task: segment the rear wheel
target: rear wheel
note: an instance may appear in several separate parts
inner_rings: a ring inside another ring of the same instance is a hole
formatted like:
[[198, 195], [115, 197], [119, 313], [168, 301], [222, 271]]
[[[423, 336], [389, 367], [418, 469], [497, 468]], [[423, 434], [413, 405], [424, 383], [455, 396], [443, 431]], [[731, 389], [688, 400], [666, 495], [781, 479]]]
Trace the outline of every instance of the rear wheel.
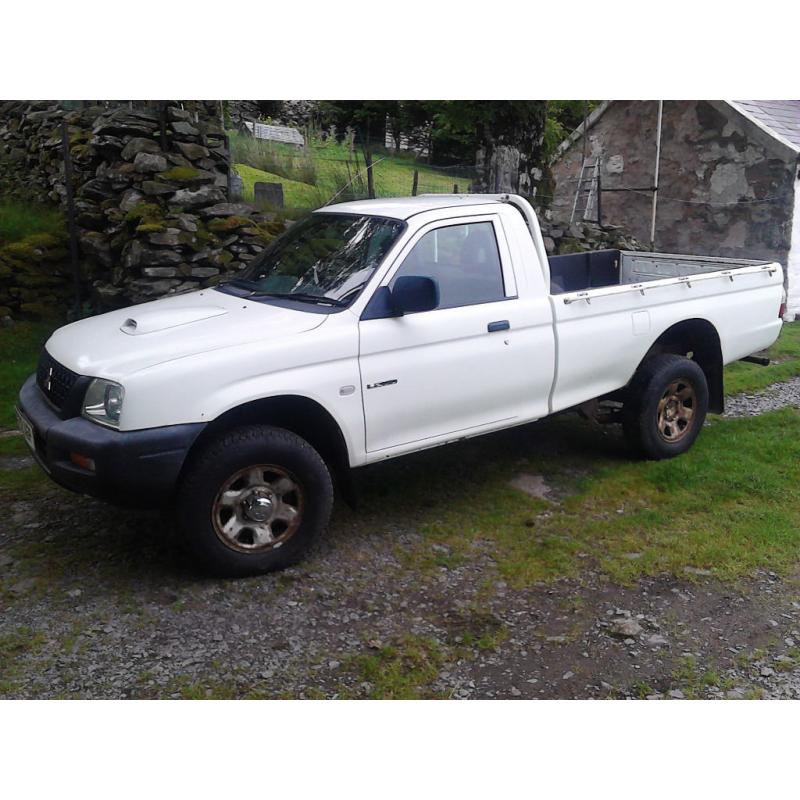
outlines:
[[648, 459], [662, 459], [674, 457], [687, 451], [693, 444], [703, 426], [708, 408], [708, 388], [705, 374], [697, 363], [686, 357], [670, 354], [661, 354], [647, 360], [639, 369], [628, 390], [628, 396], [623, 409], [623, 425], [626, 437], [632, 446]]
[[178, 494], [178, 527], [189, 550], [206, 569], [218, 575], [237, 576], [261, 573], [283, 568], [297, 562], [306, 554], [329, 521], [333, 496], [330, 474], [319, 454], [305, 441], [289, 431], [267, 426], [248, 426], [224, 433], [193, 458], [181, 482]]

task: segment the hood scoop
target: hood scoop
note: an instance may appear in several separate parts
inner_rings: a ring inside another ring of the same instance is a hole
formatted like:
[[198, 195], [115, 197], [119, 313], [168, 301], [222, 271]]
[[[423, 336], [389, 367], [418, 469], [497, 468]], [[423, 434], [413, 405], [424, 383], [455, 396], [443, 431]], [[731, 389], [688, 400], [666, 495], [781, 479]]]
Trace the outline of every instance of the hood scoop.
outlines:
[[228, 313], [226, 309], [214, 306], [201, 306], [199, 307], [185, 307], [181, 308], [167, 307], [160, 309], [154, 309], [135, 314], [124, 321], [120, 328], [123, 333], [130, 335], [139, 335], [156, 332], [208, 319]]

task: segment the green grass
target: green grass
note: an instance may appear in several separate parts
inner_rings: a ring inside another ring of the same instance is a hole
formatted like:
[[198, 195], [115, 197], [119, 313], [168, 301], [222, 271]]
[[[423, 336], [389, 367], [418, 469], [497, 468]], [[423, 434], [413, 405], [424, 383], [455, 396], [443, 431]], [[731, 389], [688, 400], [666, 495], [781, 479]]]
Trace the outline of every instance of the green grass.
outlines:
[[254, 183], [259, 182], [279, 183], [283, 185], [285, 207], [295, 209], [312, 209], [322, 206], [330, 198], [321, 189], [301, 182], [288, 179], [276, 174], [270, 173], [242, 164], [236, 164], [236, 170], [242, 179], [244, 190], [244, 199], [251, 202], [254, 200]]
[[16, 428], [14, 408], [19, 389], [27, 377], [35, 371], [40, 351], [44, 343], [58, 323], [48, 322], [31, 322], [22, 321], [14, 323], [13, 327], [0, 329], [0, 430]]
[[[363, 156], [360, 152], [352, 153], [344, 145], [313, 142], [301, 150], [274, 143], [256, 142], [234, 134], [231, 139], [236, 170], [243, 179], [245, 199], [252, 200], [256, 181], [281, 183], [284, 188], [284, 200], [287, 208], [295, 209], [304, 208], [309, 210], [324, 205], [346, 185], [352, 181], [350, 189], [342, 192], [338, 199], [345, 200], [353, 196], [366, 197], [366, 172]], [[417, 162], [403, 155], [375, 154], [373, 171], [375, 190], [377, 197], [411, 196], [414, 170], [418, 171], [418, 193], [435, 192], [452, 192], [456, 183], [460, 191], [468, 191], [470, 178], [458, 177]]]
[[436, 678], [445, 660], [445, 655], [441, 647], [435, 640], [408, 634], [393, 644], [384, 646], [374, 652], [353, 656], [345, 666], [353, 673], [359, 681], [367, 681], [370, 685], [368, 696], [372, 699], [415, 699], [432, 696], [426, 687]]
[[19, 241], [33, 234], [42, 233], [48, 233], [56, 236], [64, 232], [65, 224], [63, 216], [59, 210], [45, 206], [33, 205], [9, 199], [0, 199], [0, 246]]
[[758, 392], [773, 383], [787, 380], [800, 374], [800, 323], [788, 323], [783, 326], [782, 331], [776, 343], [766, 351], [767, 355], [776, 362], [767, 367], [761, 367], [753, 364], [738, 362], [728, 365], [725, 370], [725, 394], [734, 394], [744, 392]]
[[[690, 453], [676, 460], [657, 462], [604, 459], [592, 444], [594, 474], [579, 482], [577, 492], [557, 506], [531, 497], [508, 485], [511, 463], [497, 469], [487, 464], [479, 479], [461, 482], [462, 495], [441, 506], [420, 526], [428, 540], [445, 544], [453, 551], [468, 554], [474, 547], [490, 548], [501, 574], [515, 586], [579, 573], [585, 564], [592, 563], [617, 582], [630, 583], [640, 576], [669, 572], [686, 578], [685, 566], [708, 569], [723, 580], [737, 578], [760, 566], [785, 573], [797, 564], [800, 548], [800, 411], [789, 409], [752, 419], [717, 421], [705, 430]], [[547, 454], [513, 467], [554, 477], [582, 458]], [[578, 423], [562, 422], [564, 437], [581, 437]], [[584, 437], [597, 435], [585, 430]]]

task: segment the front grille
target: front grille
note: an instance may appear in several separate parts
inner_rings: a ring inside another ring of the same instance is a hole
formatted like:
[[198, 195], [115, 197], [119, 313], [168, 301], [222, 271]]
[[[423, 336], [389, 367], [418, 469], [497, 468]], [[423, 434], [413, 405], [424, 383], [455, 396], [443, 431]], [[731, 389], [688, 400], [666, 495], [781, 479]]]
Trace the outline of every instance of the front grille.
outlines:
[[79, 376], [53, 359], [47, 351], [43, 349], [41, 354], [37, 371], [37, 383], [42, 392], [60, 412], [63, 408], [65, 403]]

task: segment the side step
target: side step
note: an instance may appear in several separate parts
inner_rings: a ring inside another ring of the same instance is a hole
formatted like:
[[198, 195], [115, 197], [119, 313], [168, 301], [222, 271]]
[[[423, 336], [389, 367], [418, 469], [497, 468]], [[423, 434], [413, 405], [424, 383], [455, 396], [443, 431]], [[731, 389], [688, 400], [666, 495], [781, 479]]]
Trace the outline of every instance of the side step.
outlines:
[[771, 362], [769, 358], [758, 356], [751, 355], [740, 359], [740, 361], [744, 362], [751, 363], [764, 367], [769, 366]]

